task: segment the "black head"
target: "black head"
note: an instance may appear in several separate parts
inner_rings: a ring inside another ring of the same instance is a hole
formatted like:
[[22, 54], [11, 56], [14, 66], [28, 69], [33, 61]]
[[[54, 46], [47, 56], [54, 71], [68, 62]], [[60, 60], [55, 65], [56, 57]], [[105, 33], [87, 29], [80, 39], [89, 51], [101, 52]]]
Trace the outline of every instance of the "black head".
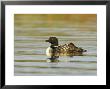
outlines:
[[51, 37], [47, 40], [45, 41], [48, 42], [55, 46], [58, 46], [58, 39], [55, 37]]

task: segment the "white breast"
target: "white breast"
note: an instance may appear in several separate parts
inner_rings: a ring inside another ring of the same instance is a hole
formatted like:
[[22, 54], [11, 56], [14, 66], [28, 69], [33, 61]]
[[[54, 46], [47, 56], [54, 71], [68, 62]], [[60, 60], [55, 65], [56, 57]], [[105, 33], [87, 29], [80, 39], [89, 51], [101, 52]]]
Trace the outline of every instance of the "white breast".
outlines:
[[51, 56], [52, 54], [53, 49], [50, 47], [49, 46], [46, 50], [46, 54], [47, 56]]

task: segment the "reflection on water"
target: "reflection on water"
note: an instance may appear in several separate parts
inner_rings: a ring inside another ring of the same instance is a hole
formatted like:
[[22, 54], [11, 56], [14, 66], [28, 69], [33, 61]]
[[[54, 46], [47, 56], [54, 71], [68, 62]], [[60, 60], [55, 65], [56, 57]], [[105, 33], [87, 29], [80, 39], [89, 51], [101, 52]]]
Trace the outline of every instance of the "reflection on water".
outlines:
[[[14, 50], [14, 75], [17, 76], [57, 76], [61, 75], [60, 76], [66, 75], [66, 76], [70, 75], [77, 76], [86, 76], [97, 75], [97, 41], [96, 22], [96, 15], [48, 15], [15, 15], [15, 25]], [[77, 46], [87, 50], [87, 51], [80, 55], [78, 54], [54, 56], [50, 57], [46, 56], [46, 50], [50, 45], [50, 44], [45, 42], [45, 40], [49, 38], [50, 36], [54, 36], [58, 38], [59, 40], [59, 44], [63, 44], [67, 43], [72, 42]]]
[[66, 53], [62, 53], [58, 54], [52, 53], [52, 55], [47, 59], [50, 59], [50, 62], [59, 62], [58, 58], [61, 56], [64, 56], [62, 57], [67, 56], [71, 58], [73, 58], [75, 56], [83, 56], [83, 52], [74, 52], [72, 53], [68, 53], [68, 54]]

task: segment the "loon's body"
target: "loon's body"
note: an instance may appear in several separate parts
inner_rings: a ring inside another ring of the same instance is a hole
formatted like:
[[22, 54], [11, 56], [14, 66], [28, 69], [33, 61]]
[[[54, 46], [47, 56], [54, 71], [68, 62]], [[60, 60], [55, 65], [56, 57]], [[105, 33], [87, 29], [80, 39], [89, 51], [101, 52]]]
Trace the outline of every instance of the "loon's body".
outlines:
[[83, 49], [75, 46], [73, 43], [70, 43], [62, 45], [58, 45], [58, 39], [55, 37], [50, 37], [49, 40], [47, 40], [45, 41], [51, 43], [51, 46], [47, 48], [46, 53], [47, 56], [52, 56], [53, 55], [57, 56], [62, 55], [74, 55], [72, 56], [77, 55], [81, 55], [83, 51], [84, 52], [87, 51]]

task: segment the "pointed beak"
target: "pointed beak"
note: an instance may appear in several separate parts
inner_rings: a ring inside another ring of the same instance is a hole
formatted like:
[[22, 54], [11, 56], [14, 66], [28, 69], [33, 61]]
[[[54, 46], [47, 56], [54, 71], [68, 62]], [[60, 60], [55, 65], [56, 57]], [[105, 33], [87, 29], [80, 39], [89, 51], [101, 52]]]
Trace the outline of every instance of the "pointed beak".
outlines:
[[49, 42], [49, 40], [45, 40], [45, 42]]

